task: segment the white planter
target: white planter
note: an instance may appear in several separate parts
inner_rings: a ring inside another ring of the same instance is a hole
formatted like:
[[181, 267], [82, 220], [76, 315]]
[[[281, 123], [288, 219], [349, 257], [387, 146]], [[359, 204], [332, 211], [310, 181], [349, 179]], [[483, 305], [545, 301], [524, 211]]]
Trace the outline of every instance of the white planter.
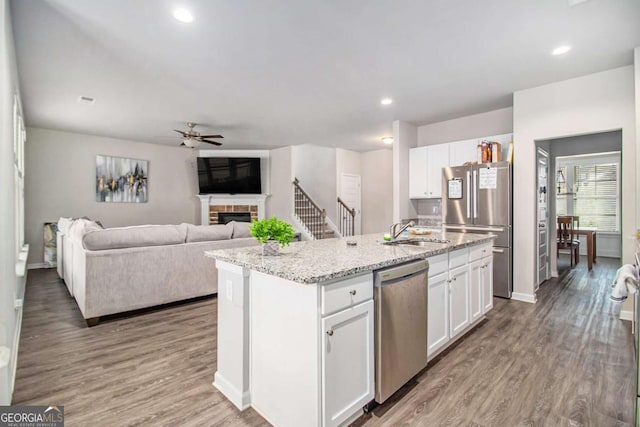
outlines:
[[263, 245], [263, 256], [275, 256], [279, 255], [280, 251], [280, 243], [274, 240], [271, 240], [269, 241]]

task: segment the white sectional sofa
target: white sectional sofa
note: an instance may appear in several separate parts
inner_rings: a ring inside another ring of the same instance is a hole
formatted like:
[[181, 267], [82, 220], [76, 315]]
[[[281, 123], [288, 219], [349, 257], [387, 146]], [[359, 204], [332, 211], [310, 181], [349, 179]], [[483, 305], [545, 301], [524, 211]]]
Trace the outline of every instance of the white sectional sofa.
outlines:
[[89, 327], [97, 324], [101, 316], [124, 312], [217, 293], [217, 272], [214, 261], [204, 256], [206, 250], [221, 249], [257, 245], [257, 241], [249, 235], [248, 223], [231, 222], [225, 225], [202, 226], [189, 224], [171, 225], [151, 225], [104, 229], [87, 220], [75, 220], [66, 233], [61, 232], [58, 238], [63, 252], [58, 254], [58, 262], [62, 264], [62, 276], [70, 293], [75, 299]]

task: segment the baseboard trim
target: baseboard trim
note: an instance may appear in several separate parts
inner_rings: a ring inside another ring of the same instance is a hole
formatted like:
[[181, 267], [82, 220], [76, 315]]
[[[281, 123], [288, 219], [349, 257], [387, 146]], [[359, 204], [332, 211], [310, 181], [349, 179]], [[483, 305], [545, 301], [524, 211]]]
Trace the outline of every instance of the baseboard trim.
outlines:
[[621, 310], [619, 316], [620, 320], [625, 320], [632, 321], [633, 319], [633, 311], [627, 310]]
[[519, 293], [513, 292], [512, 295], [511, 299], [513, 300], [530, 303], [535, 303], [537, 302], [537, 298], [535, 294], [531, 294]]
[[214, 376], [213, 386], [215, 387], [226, 397], [241, 411], [245, 410], [251, 406], [250, 393], [240, 391], [221, 375], [219, 371], [217, 371]]
[[57, 268], [54, 266], [48, 265], [44, 263], [30, 263], [32, 264], [27, 264], [27, 269], [30, 270], [38, 269], [42, 269]]

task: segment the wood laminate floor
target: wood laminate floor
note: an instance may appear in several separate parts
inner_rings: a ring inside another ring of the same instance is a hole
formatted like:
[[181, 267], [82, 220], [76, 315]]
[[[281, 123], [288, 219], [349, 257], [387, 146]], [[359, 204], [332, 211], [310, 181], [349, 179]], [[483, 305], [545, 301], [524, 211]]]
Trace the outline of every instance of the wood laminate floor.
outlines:
[[[561, 278], [548, 281], [539, 289], [537, 305], [495, 298], [495, 307], [484, 322], [446, 354], [431, 362], [428, 368], [383, 405], [356, 421], [358, 426], [632, 426], [635, 397], [635, 363], [630, 323], [618, 320], [617, 307], [608, 300], [609, 288], [619, 261], [600, 257], [592, 272], [587, 272], [584, 261]], [[64, 404], [67, 426], [165, 425], [170, 426], [256, 426], [269, 424], [252, 409], [239, 413], [211, 384], [216, 364], [216, 299], [208, 299], [109, 320], [93, 328], [86, 327], [76, 305], [53, 270], [36, 270], [29, 273], [13, 404]]]

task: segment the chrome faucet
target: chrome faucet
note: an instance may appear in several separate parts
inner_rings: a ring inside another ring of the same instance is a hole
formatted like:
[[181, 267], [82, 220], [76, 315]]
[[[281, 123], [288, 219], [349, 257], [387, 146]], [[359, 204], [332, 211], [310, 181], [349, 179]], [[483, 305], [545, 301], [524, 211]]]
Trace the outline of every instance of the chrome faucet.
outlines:
[[[399, 235], [409, 227], [411, 227], [415, 225], [414, 221], [409, 221], [406, 225], [402, 225], [401, 221], [400, 223], [393, 224], [390, 228], [390, 233], [392, 237], [392, 239], [396, 239]], [[401, 230], [396, 231], [396, 228], [401, 225], [403, 226], [399, 229]]]

